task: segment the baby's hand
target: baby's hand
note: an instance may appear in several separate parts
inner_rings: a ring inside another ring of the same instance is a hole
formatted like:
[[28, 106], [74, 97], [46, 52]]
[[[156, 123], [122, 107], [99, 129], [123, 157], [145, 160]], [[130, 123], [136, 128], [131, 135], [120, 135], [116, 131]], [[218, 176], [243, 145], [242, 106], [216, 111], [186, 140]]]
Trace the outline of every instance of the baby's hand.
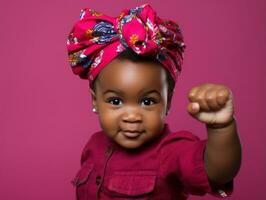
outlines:
[[223, 125], [231, 122], [233, 119], [234, 110], [233, 105], [233, 100], [232, 93], [230, 89], [223, 85], [213, 84], [202, 84], [191, 89], [188, 95], [190, 102], [187, 109], [190, 114], [195, 118], [200, 121], [209, 125]]

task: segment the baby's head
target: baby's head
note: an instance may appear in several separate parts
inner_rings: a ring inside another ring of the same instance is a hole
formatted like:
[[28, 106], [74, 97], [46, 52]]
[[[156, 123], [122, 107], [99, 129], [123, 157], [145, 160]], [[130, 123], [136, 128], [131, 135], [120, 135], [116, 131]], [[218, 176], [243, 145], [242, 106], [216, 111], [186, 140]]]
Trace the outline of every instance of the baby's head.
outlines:
[[92, 87], [91, 92], [93, 99], [93, 106], [98, 114], [101, 126], [105, 133], [121, 146], [130, 149], [139, 147], [157, 137], [164, 127], [164, 121], [168, 108], [169, 110], [174, 83], [169, 73], [163, 68], [161, 64], [152, 57], [147, 58], [139, 55], [129, 50], [122, 53], [105, 67], [99, 74], [95, 80]]
[[135, 8], [136, 9], [125, 10], [116, 18], [111, 18], [104, 15], [91, 9], [82, 9], [80, 21], [76, 23], [69, 36], [68, 41], [68, 47], [70, 62], [74, 73], [85, 79], [90, 80], [90, 89], [93, 101], [93, 106], [98, 114], [100, 123], [104, 132], [117, 143], [124, 148], [133, 149], [140, 147], [158, 137], [164, 127], [164, 120], [170, 105], [175, 83], [177, 78], [177, 73], [181, 71], [182, 57], [184, 47], [183, 38], [178, 25], [171, 21], [160, 19], [148, 4]]

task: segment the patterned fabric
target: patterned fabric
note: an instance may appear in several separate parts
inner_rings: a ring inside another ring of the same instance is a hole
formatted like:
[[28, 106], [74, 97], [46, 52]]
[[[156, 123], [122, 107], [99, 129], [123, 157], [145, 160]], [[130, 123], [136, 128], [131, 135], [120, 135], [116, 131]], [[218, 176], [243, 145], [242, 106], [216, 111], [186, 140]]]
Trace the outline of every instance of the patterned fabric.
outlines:
[[76, 22], [69, 35], [67, 41], [67, 47], [70, 64], [74, 73], [78, 75], [83, 79], [89, 79], [91, 87], [95, 78], [106, 65], [127, 48], [131, 49], [139, 55], [144, 55], [154, 56], [170, 73], [175, 82], [179, 73], [180, 73], [183, 59], [183, 54], [185, 46], [183, 41], [183, 37], [178, 24], [170, 20], [164, 20], [158, 17], [155, 12], [149, 4], [144, 4], [144, 5], [131, 9], [124, 9], [118, 17], [110, 17], [94, 10], [90, 8], [86, 8], [81, 10], [79, 22]]

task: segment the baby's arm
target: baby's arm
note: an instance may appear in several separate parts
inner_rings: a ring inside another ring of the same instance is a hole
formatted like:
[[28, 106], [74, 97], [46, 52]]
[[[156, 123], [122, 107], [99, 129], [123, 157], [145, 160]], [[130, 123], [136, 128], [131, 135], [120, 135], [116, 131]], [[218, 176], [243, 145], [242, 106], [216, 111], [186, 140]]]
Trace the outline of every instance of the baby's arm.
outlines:
[[211, 84], [203, 84], [191, 89], [188, 95], [190, 102], [188, 106], [188, 112], [196, 119], [206, 124], [208, 135], [208, 139], [204, 158], [205, 162], [205, 166], [209, 179], [212, 184], [223, 184], [232, 180], [239, 170], [241, 162], [241, 146], [237, 132], [236, 122], [234, 118], [234, 113], [232, 91], [223, 85]]

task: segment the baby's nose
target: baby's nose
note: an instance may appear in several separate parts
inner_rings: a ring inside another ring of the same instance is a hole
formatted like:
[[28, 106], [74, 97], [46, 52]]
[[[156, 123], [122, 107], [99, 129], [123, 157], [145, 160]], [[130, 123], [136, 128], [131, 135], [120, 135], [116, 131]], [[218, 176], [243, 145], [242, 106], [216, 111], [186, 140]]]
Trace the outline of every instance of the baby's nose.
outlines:
[[142, 117], [141, 113], [134, 109], [135, 110], [132, 110], [125, 112], [122, 118], [123, 122], [134, 123], [138, 123], [142, 122]]

